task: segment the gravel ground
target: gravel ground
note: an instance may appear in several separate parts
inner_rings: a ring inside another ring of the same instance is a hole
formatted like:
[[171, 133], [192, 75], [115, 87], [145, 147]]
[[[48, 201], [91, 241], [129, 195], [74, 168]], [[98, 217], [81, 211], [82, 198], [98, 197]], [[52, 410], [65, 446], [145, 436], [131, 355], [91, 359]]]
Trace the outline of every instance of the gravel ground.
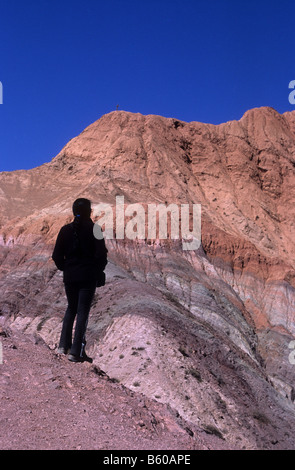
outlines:
[[1, 405], [0, 450], [178, 450], [211, 449], [221, 444], [214, 441], [214, 437], [188, 428], [186, 423], [181, 421], [176, 412], [163, 405], [131, 391], [119, 384], [114, 382], [98, 367], [88, 363], [77, 364], [49, 349], [40, 339], [24, 335], [18, 332], [2, 329], [0, 338], [3, 351], [3, 362], [0, 366], [1, 376]]

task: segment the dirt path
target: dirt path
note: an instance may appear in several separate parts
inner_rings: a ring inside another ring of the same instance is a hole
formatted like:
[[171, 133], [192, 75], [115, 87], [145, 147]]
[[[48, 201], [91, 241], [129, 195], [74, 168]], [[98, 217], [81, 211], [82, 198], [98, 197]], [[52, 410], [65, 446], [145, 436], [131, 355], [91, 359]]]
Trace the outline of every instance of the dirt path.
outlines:
[[3, 362], [0, 366], [1, 399], [0, 438], [0, 448], [14, 450], [93, 450], [97, 449], [110, 450], [154, 450], [183, 450], [214, 448], [217, 444], [209, 440], [215, 436], [201, 435], [197, 436], [181, 422], [174, 411], [159, 403], [147, 399], [141, 395], [133, 392], [114, 382], [92, 365], [88, 363], [74, 364], [68, 361], [66, 357], [58, 355], [38, 339], [2, 328], [0, 338], [3, 350]]

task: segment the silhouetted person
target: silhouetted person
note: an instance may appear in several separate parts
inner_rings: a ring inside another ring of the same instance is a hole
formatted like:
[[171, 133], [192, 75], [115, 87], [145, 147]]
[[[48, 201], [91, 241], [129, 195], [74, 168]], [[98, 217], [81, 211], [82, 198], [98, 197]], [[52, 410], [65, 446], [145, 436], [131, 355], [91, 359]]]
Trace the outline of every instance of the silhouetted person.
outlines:
[[[69, 360], [74, 362], [93, 361], [86, 354], [85, 349], [86, 341], [85, 337], [89, 314], [96, 287], [104, 285], [104, 270], [107, 264], [107, 250], [105, 245], [104, 238], [100, 239], [95, 238], [93, 232], [94, 223], [91, 219], [91, 203], [88, 199], [80, 198], [74, 202], [73, 207], [74, 221], [62, 227], [58, 235], [52, 257], [58, 269], [63, 271], [63, 277], [68, 304], [63, 321], [58, 351], [60, 353], [66, 354], [70, 351]], [[76, 317], [76, 323], [74, 337], [72, 341], [73, 325]]]

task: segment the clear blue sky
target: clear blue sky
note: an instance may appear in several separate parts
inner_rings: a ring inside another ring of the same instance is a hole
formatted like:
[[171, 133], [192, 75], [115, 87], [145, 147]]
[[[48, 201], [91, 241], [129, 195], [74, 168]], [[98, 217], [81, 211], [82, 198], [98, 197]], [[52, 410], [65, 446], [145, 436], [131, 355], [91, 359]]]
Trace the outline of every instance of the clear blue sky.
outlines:
[[0, 171], [31, 168], [51, 160], [69, 140], [77, 135], [87, 126], [119, 105], [119, 109], [146, 114], [156, 114], [181, 120], [208, 122], [216, 124], [234, 119], [240, 119], [246, 110], [255, 107], [270, 106], [281, 112], [295, 109], [288, 101], [290, 80], [295, 80], [295, 36], [294, 32], [295, 0], [81, 0], [0, 0], [0, 80], [3, 86], [3, 102], [0, 106]]

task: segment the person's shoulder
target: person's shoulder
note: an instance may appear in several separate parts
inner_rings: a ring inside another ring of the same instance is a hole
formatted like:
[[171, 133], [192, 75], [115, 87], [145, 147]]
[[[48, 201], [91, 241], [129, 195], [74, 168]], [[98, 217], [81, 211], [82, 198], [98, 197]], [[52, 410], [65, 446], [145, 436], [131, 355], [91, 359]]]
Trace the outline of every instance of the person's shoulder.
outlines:
[[94, 223], [94, 222], [90, 217], [88, 220], [87, 218], [84, 222], [85, 226], [89, 227], [93, 227]]
[[73, 225], [73, 223], [70, 223], [63, 225], [60, 230], [60, 233], [64, 234], [70, 232], [68, 231], [72, 231]]
[[84, 221], [82, 227], [80, 227], [86, 231], [84, 232], [90, 233], [88, 234], [93, 234], [93, 232], [95, 224], [92, 219], [87, 219], [89, 220]]
[[72, 228], [73, 224], [73, 222], [66, 224], [62, 226], [62, 229], [66, 230]]

